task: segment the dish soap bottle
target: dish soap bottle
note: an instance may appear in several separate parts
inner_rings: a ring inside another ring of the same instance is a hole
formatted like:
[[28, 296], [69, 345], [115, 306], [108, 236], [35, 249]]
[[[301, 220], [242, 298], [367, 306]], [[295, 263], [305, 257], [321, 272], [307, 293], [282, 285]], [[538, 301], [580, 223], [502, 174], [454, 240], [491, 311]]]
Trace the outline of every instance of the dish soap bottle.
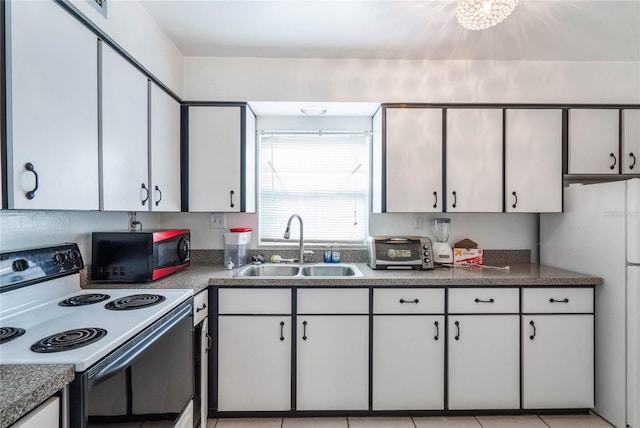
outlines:
[[340, 252], [339, 252], [337, 247], [337, 243], [334, 243], [332, 248], [331, 255], [331, 262], [334, 263], [339, 263], [340, 261]]
[[325, 245], [324, 256], [323, 258], [325, 263], [331, 263], [332, 261], [332, 249], [330, 244]]

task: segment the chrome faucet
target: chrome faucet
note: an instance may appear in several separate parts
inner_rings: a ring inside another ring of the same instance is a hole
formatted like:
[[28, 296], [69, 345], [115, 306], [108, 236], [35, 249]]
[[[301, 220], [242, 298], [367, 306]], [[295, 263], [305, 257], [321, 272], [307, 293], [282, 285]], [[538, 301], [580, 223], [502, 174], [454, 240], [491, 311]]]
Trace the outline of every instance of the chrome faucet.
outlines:
[[303, 222], [299, 214], [294, 214], [289, 217], [284, 235], [284, 239], [290, 239], [290, 229], [291, 223], [294, 217], [298, 219], [300, 224], [299, 248], [299, 258], [298, 260], [300, 264], [304, 263], [304, 253], [303, 230]]

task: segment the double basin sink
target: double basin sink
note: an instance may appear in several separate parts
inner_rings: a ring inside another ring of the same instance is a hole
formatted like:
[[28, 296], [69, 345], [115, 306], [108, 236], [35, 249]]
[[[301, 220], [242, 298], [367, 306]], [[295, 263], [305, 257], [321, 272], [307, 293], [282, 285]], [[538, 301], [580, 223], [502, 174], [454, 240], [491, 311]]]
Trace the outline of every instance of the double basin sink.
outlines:
[[239, 271], [236, 275], [238, 277], [270, 277], [274, 278], [293, 277], [299, 278], [310, 277], [347, 277], [356, 278], [363, 277], [362, 273], [355, 265], [349, 264], [339, 264], [334, 265], [328, 264], [319, 264], [301, 265], [297, 264], [291, 265], [269, 264], [264, 264], [260, 265], [251, 265]]

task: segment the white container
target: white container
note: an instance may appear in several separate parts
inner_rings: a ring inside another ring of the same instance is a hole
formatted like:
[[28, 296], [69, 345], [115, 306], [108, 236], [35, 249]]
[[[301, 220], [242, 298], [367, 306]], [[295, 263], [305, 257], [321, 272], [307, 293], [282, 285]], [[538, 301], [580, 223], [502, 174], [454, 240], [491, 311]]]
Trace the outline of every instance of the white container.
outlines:
[[224, 234], [224, 256], [223, 265], [228, 266], [230, 261], [233, 267], [237, 268], [243, 266], [247, 263], [247, 247], [251, 240], [251, 232], [233, 232]]

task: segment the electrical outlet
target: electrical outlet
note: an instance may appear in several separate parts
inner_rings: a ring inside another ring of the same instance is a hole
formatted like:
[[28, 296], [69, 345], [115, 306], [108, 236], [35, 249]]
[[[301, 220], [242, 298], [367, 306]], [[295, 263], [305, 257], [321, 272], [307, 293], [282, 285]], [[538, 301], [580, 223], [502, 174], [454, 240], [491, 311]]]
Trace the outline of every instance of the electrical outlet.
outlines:
[[414, 215], [413, 220], [413, 227], [416, 229], [421, 229], [424, 227], [423, 224], [423, 217], [420, 215]]
[[213, 229], [225, 229], [226, 227], [226, 218], [224, 214], [212, 214], [210, 218], [210, 228]]

